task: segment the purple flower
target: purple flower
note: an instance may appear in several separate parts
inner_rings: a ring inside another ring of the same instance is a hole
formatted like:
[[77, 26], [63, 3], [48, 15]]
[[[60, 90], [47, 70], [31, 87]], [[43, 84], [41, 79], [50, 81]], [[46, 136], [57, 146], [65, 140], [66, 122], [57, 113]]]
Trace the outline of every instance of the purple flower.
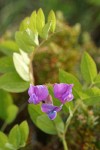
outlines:
[[63, 105], [62, 105], [58, 107], [59, 106], [55, 106], [52, 104], [48, 104], [44, 103], [46, 104], [42, 104], [41, 108], [42, 112], [45, 112], [51, 120], [54, 120], [56, 118], [57, 114], [57, 112], [59, 112], [62, 108]]
[[74, 97], [72, 93], [72, 90], [73, 84], [69, 84], [61, 83], [59, 84], [54, 84], [54, 88], [53, 86], [54, 90], [54, 96], [60, 100], [62, 104], [63, 103], [64, 104], [65, 103], [72, 100]]
[[38, 104], [39, 103], [42, 101], [46, 101], [45, 100], [48, 96], [48, 90], [46, 86], [42, 85], [38, 85], [36, 86], [30, 85], [30, 87], [28, 91], [28, 93], [30, 97], [28, 101], [30, 103]]
[[43, 103], [41, 107], [42, 112], [45, 112], [51, 120], [54, 120], [56, 118], [57, 114], [57, 112], [59, 112], [62, 108], [63, 105], [59, 106], [54, 106], [52, 102], [52, 97], [49, 95], [46, 100], [45, 102], [47, 103]]

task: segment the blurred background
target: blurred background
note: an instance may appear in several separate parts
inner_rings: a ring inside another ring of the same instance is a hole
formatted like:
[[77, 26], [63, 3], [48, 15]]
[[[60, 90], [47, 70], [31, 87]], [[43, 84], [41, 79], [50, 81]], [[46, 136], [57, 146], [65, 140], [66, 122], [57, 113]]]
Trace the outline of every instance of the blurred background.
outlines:
[[0, 32], [1, 36], [6, 30], [18, 27], [20, 21], [26, 16], [30, 15], [32, 11], [41, 7], [42, 8], [43, 8], [45, 14], [49, 14], [48, 13], [52, 8], [55, 12], [57, 11], [61, 11], [63, 14], [65, 19], [70, 25], [74, 25], [76, 23], [80, 23], [82, 28], [82, 31], [88, 31], [91, 35], [93, 39], [99, 47], [100, 43], [100, 0], [81, 0], [83, 1], [77, 0], [16, 0], [0, 0]]
[[[0, 0], [0, 42], [11, 39], [14, 40], [15, 33], [18, 29], [20, 23], [24, 17], [30, 16], [33, 10], [37, 10], [42, 8], [46, 16], [52, 8], [56, 14], [57, 18], [57, 31], [63, 30], [57, 33], [52, 37], [41, 47], [41, 51], [39, 53], [37, 52], [33, 62], [35, 82], [37, 84], [41, 84], [51, 82], [51, 83], [58, 82], [58, 72], [59, 68], [77, 75], [83, 83], [80, 73], [79, 65], [83, 51], [85, 50], [89, 52], [94, 59], [97, 65], [98, 71], [100, 70], [100, 0], [16, 0]], [[94, 107], [94, 108], [88, 110], [88, 116], [80, 110], [78, 112], [74, 118], [72, 124], [69, 129], [69, 135], [67, 139], [70, 150], [99, 150], [100, 146], [100, 142], [99, 141], [100, 137], [99, 133], [100, 127], [97, 123], [96, 129], [94, 130], [95, 127], [96, 117], [100, 116], [100, 110]], [[30, 120], [25, 106], [20, 115], [16, 119], [14, 123], [7, 127], [6, 131], [4, 132], [8, 133], [13, 124], [18, 123], [22, 120], [27, 119], [29, 123], [31, 132], [28, 142], [28, 146], [24, 149], [29, 150], [33, 149], [40, 150], [62, 150], [62, 146], [60, 141], [58, 141], [57, 137], [47, 135], [38, 129], [33, 124]], [[24, 105], [27, 97], [28, 100], [27, 92], [20, 94], [14, 94], [12, 95], [17, 106]], [[0, 56], [2, 56], [2, 53], [0, 53]], [[20, 102], [18, 101], [20, 98]], [[51, 139], [51, 143], [49, 142]]]

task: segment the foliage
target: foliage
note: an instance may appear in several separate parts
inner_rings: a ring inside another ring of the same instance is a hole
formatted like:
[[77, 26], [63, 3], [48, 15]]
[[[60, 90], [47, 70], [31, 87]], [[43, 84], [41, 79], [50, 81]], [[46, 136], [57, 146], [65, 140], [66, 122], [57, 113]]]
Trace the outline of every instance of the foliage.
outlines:
[[[54, 0], [48, 0], [48, 4], [46, 0], [43, 0], [45, 1], [39, 0], [35, 1], [31, 0], [29, 2], [26, 0], [21, 1], [19, 0], [9, 0], [8, 2], [6, 1], [1, 1], [0, 4], [1, 7], [0, 12], [1, 15], [0, 16], [1, 20], [0, 29], [2, 35], [5, 34], [6, 29], [8, 29], [8, 27], [12, 30], [13, 28], [14, 32], [18, 26], [19, 22], [26, 16], [27, 13], [29, 15], [32, 11], [32, 10], [40, 7], [41, 6], [45, 13], [46, 15], [51, 9], [52, 8], [55, 12], [59, 11], [63, 12], [64, 16], [66, 19], [66, 21], [72, 25], [76, 24], [77, 22], [81, 24], [82, 28], [82, 31], [89, 31], [92, 36], [92, 37], [97, 45], [100, 46], [100, 33], [99, 35], [100, 29], [99, 31], [100, 23], [100, 14], [99, 12], [100, 8], [100, 4], [99, 0], [82, 0], [84, 1], [76, 0], [65, 0], [67, 1], [62, 0], [58, 0], [52, 1]], [[13, 7], [15, 8], [17, 9], [13, 9]]]
[[5, 122], [9, 124], [10, 123], [14, 120], [18, 112], [18, 107], [17, 106], [13, 104], [13, 102], [12, 98], [10, 94], [2, 90], [0, 90], [0, 119], [1, 117], [4, 121], [5, 119]]
[[2, 132], [0, 130], [0, 148], [3, 150], [16, 150], [20, 148], [20, 147], [24, 147], [26, 143], [26, 141], [28, 137], [29, 130], [28, 125], [26, 121], [24, 121], [19, 125], [15, 125], [11, 130], [8, 136], [8, 137]]

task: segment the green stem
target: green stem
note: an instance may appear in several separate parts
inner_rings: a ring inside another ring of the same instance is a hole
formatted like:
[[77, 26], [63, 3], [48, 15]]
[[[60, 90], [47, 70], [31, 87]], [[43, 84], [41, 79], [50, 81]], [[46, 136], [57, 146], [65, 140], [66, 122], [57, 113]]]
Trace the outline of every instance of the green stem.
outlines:
[[64, 149], [64, 150], [68, 150], [67, 141], [66, 143], [65, 136], [62, 140], [63, 145]]
[[80, 104], [80, 102], [79, 100], [76, 106], [73, 111], [73, 113], [70, 109], [69, 107], [69, 110], [70, 114], [66, 122], [65, 129], [63, 136], [63, 138], [61, 138], [62, 140], [63, 145], [64, 149], [64, 150], [68, 150], [67, 141], [66, 143], [65, 136], [70, 123], [73, 116], [73, 115], [77, 109], [77, 108]]
[[73, 116], [74, 115], [70, 115], [67, 120], [66, 122], [65, 129], [65, 133], [66, 133], [69, 125]]
[[57, 127], [54, 120], [53, 123], [57, 132], [58, 136], [61, 140], [64, 148], [64, 150], [68, 150], [67, 143], [65, 139], [65, 134], [64, 133], [62, 134], [61, 135], [57, 129]]
[[30, 56], [30, 60], [29, 69], [30, 83], [33, 84], [34, 84], [34, 76], [33, 67], [32, 63], [34, 55], [34, 52], [32, 52]]
[[6, 128], [8, 124], [5, 122], [4, 123], [1, 128], [2, 133]]
[[67, 131], [67, 130], [72, 119], [73, 115], [77, 109], [80, 104], [80, 102], [79, 100], [76, 106], [73, 111], [73, 112], [69, 109], [70, 114], [66, 122], [65, 129], [65, 135]]

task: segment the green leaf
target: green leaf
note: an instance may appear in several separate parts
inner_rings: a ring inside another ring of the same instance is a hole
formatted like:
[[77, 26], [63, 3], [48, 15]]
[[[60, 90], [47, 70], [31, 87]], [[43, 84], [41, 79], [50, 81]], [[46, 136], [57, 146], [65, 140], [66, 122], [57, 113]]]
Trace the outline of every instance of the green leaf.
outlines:
[[28, 138], [29, 133], [29, 129], [27, 121], [23, 121], [20, 125], [19, 127], [21, 135], [20, 146], [20, 147], [24, 147], [26, 144], [26, 142]]
[[97, 70], [96, 65], [94, 61], [91, 57], [87, 52], [84, 52], [84, 54], [82, 58], [81, 65], [81, 72], [84, 79], [87, 83], [92, 83], [93, 84], [94, 79], [97, 75]]
[[30, 21], [29, 28], [34, 32], [32, 33], [37, 33], [36, 24], [36, 18], [37, 16], [36, 11], [33, 11], [30, 17]]
[[88, 90], [84, 92], [83, 101], [86, 105], [91, 105], [89, 106], [94, 105], [92, 106], [99, 104], [100, 104], [100, 89], [99, 89], [95, 87], [94, 88], [88, 89]]
[[80, 98], [80, 92], [82, 91], [82, 87], [80, 83], [76, 77], [69, 73], [62, 70], [60, 70], [59, 73], [59, 78], [60, 82], [70, 84], [74, 84], [73, 89], [73, 93], [75, 98]]
[[8, 139], [6, 135], [2, 132], [0, 130], [0, 150], [8, 150], [6, 149], [5, 148], [7, 142], [8, 144]]
[[9, 140], [9, 143], [12, 144], [15, 149], [18, 149], [20, 147], [20, 143], [21, 137], [20, 130], [18, 125], [15, 125], [11, 130], [8, 136]]
[[26, 30], [28, 27], [29, 29], [30, 19], [31, 18], [27, 17], [21, 22], [19, 30], [22, 31]]
[[64, 129], [64, 123], [62, 119], [59, 115], [58, 113], [57, 116], [53, 121], [57, 131], [59, 134], [63, 134], [64, 132], [65, 127]]
[[29, 104], [28, 107], [28, 111], [31, 119], [34, 123], [35, 125], [36, 123], [37, 117], [43, 114], [44, 114], [41, 110], [41, 106], [39, 105]]
[[[63, 132], [64, 125], [60, 117], [59, 116], [58, 114], [56, 118], [54, 121], [54, 122], [49, 119], [47, 115], [43, 115], [45, 114], [41, 111], [41, 107], [42, 106], [38, 105], [29, 104], [28, 107], [28, 111], [31, 118], [35, 125], [37, 126], [43, 131], [50, 134], [57, 134], [57, 129], [59, 133], [60, 132]], [[57, 126], [56, 128], [54, 127]]]
[[6, 122], [7, 123], [9, 124], [10, 123], [14, 120], [16, 116], [18, 111], [18, 107], [13, 104], [12, 98], [10, 94], [5, 91], [4, 91], [0, 89], [0, 118], [4, 119]]
[[98, 74], [94, 80], [94, 84], [98, 87], [100, 88], [100, 74]]
[[[22, 79], [26, 81], [30, 81], [29, 70], [29, 65], [27, 65], [27, 64], [23, 58], [23, 56], [19, 55], [21, 54], [15, 53], [13, 55], [13, 60], [15, 68], [17, 72]], [[20, 64], [20, 65], [19, 66], [19, 64]]]
[[43, 12], [41, 8], [40, 8], [37, 13], [36, 22], [36, 27], [39, 34], [40, 36], [42, 31], [42, 30], [45, 24], [45, 17]]
[[[7, 111], [7, 115], [6, 122], [9, 124], [15, 119], [18, 112], [18, 107], [17, 106], [12, 104], [13, 105], [10, 105], [6, 111]], [[12, 114], [12, 112], [13, 112], [13, 113]]]
[[50, 134], [55, 134], [53, 135], [57, 134], [57, 131], [56, 126], [53, 121], [49, 119], [47, 115], [42, 115], [38, 117], [36, 121], [37, 126], [44, 132]]
[[38, 46], [39, 44], [38, 38], [38, 34], [37, 33], [33, 33], [29, 28], [27, 30], [23, 31], [23, 39], [25, 43], [31, 46]]
[[46, 23], [48, 24], [45, 24], [42, 30], [41, 37], [45, 39], [49, 38], [48, 37], [48, 33], [50, 29], [51, 25], [51, 23]]
[[1, 88], [7, 91], [12, 92], [16, 92], [17, 93], [22, 92], [27, 90], [29, 86], [29, 82], [26, 82], [22, 80], [16, 72], [9, 72], [11, 73], [7, 73], [1, 76], [0, 77], [0, 88]]
[[50, 31], [53, 32], [55, 31], [56, 25], [56, 19], [55, 14], [53, 10], [51, 10], [48, 16], [48, 22], [52, 23], [51, 24], [51, 26]]
[[47, 115], [43, 115], [45, 114], [41, 111], [41, 107], [42, 106], [38, 105], [29, 104], [28, 107], [28, 111], [31, 118], [35, 125], [39, 127], [40, 129], [46, 133], [53, 134], [57, 134], [57, 131], [62, 133], [64, 130], [64, 125], [60, 117], [59, 118], [59, 114], [54, 121], [54, 122], [49, 119]]
[[5, 120], [7, 119], [7, 114], [8, 116], [7, 111], [8, 108], [11, 104], [12, 106], [12, 99], [11, 95], [7, 92], [3, 90], [0, 89], [0, 118], [1, 118]]
[[11, 56], [13, 53], [14, 52], [18, 52], [19, 51], [18, 46], [14, 41], [10, 40], [6, 41], [4, 41], [0, 43], [0, 51], [7, 55]]
[[20, 53], [22, 57], [24, 62], [28, 65], [30, 64], [30, 59], [27, 53], [20, 49]]
[[5, 56], [1, 58], [0, 59], [0, 73], [4, 73], [8, 72], [15, 71], [14, 64], [13, 66], [13, 61], [12, 57]]
[[14, 126], [11, 130], [8, 136], [8, 139], [9, 143], [5, 145], [8, 147], [13, 150], [16, 150], [20, 148], [20, 147], [24, 147], [26, 144], [26, 143], [28, 136], [29, 132], [29, 128], [27, 122], [28, 121], [23, 121], [19, 126], [17, 125]]
[[23, 50], [24, 51], [28, 52], [29, 53], [33, 51], [34, 49], [35, 48], [31, 45], [29, 45], [25, 42], [23, 32], [19, 31], [17, 31], [15, 35], [15, 39], [17, 44], [18, 44], [19, 48]]

